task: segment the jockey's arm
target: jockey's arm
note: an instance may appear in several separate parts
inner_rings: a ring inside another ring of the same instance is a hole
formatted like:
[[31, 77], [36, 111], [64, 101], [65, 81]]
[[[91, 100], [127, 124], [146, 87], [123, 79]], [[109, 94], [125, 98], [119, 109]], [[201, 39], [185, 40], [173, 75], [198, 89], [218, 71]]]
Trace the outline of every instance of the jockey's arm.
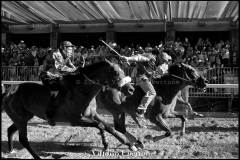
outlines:
[[152, 71], [148, 71], [144, 65], [143, 68], [145, 72], [147, 75], [147, 76], [151, 76], [156, 72]]
[[69, 57], [68, 59], [68, 63], [72, 68], [76, 69], [76, 68], [72, 62], [71, 61]]
[[55, 66], [57, 70], [65, 72], [73, 72], [77, 69], [75, 68], [71, 68], [67, 66], [62, 63], [59, 56], [53, 55], [53, 57], [55, 61]]
[[136, 55], [129, 57], [123, 56], [121, 57], [127, 60], [127, 61], [138, 62], [145, 62], [149, 61], [149, 58], [146, 57], [139, 54], [137, 55]]
[[73, 72], [77, 69], [74, 68], [71, 68], [65, 65], [59, 64], [56, 62], [55, 63], [56, 68], [60, 71], [67, 72]]

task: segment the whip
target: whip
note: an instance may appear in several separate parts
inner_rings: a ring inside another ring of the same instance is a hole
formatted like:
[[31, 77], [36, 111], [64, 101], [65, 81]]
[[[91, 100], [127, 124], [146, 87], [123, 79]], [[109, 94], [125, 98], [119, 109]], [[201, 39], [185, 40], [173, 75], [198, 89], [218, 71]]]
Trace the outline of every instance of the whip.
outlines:
[[[123, 57], [114, 49], [108, 44], [104, 41], [102, 40], [98, 40], [101, 41], [103, 43], [109, 48], [116, 54], [121, 58]], [[127, 63], [129, 65], [130, 65], [128, 61]]]

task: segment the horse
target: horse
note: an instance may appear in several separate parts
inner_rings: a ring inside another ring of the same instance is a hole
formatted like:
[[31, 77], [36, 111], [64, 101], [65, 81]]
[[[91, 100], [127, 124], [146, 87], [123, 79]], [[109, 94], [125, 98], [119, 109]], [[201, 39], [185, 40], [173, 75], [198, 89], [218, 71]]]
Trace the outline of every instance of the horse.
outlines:
[[[96, 105], [89, 105], [96, 95], [98, 94], [102, 87], [107, 87], [119, 90], [127, 94], [131, 95], [134, 89], [130, 82], [131, 82], [130, 77], [126, 77], [124, 71], [117, 65], [106, 60], [101, 62], [90, 65], [83, 68], [78, 68], [73, 74], [63, 75], [62, 82], [71, 84], [68, 89], [64, 91], [60, 90], [56, 102], [58, 104], [55, 115], [53, 118], [57, 125], [66, 123], [72, 126], [91, 127], [99, 128], [103, 146], [106, 150], [108, 146], [106, 142], [104, 132], [105, 130], [117, 138], [122, 143], [127, 145], [132, 150], [136, 150], [136, 148], [132, 142], [125, 138], [125, 136], [118, 132], [112, 127], [111, 127], [96, 113]], [[42, 119], [46, 120], [45, 112], [51, 95], [51, 90], [44, 85], [31, 82], [20, 83], [15, 89], [10, 90], [3, 98], [2, 105], [6, 113], [14, 123], [7, 129], [8, 141], [8, 149], [11, 154], [13, 146], [12, 138], [15, 132], [19, 130], [19, 143], [32, 155], [34, 159], [41, 159], [30, 146], [27, 136], [27, 124], [29, 120], [36, 116]]]
[[[157, 95], [150, 104], [145, 113], [144, 117], [161, 128], [166, 132], [165, 137], [172, 136], [172, 131], [168, 126], [165, 121], [166, 118], [180, 118], [182, 122], [182, 134], [186, 133], [185, 132], [185, 116], [175, 111], [173, 107], [175, 107], [178, 96], [177, 96], [180, 90], [189, 85], [191, 85], [205, 91], [206, 87], [206, 80], [201, 76], [198, 73], [194, 68], [186, 64], [182, 63], [176, 63], [169, 66], [168, 74], [163, 75], [161, 78], [157, 78], [153, 79], [152, 83], [156, 91]], [[128, 138], [133, 140], [137, 143], [142, 145], [142, 142], [137, 139], [132, 135], [126, 131], [125, 120], [125, 113], [129, 114], [133, 119], [139, 125], [136, 115], [136, 110], [142, 98], [145, 94], [143, 90], [139, 86], [135, 86], [135, 90], [133, 95], [127, 96], [120, 92], [115, 89], [106, 89], [101, 91], [96, 97], [96, 103], [99, 109], [100, 108], [108, 110], [113, 116], [114, 122], [114, 126], [116, 130], [126, 135]]]

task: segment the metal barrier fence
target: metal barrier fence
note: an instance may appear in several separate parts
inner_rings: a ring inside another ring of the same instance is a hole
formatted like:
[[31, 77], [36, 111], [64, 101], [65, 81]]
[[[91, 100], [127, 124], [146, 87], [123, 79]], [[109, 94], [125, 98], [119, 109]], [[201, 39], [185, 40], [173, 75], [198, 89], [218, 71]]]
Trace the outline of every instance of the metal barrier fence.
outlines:
[[2, 76], [1, 80], [14, 81], [36, 81], [40, 80], [38, 75], [39, 71], [39, 67], [37, 66], [1, 66], [1, 76]]
[[[238, 84], [238, 74], [239, 68], [237, 67], [226, 67], [222, 68], [216, 68], [210, 69], [198, 68], [198, 69], [203, 76], [208, 80], [211, 85], [207, 88], [207, 92], [203, 93], [204, 92], [200, 92], [196, 89], [191, 87], [189, 89], [189, 96], [192, 97], [210, 97], [215, 98], [213, 97], [221, 98], [238, 97], [238, 85], [227, 85], [230, 84]], [[35, 66], [2, 66], [1, 69], [2, 76], [1, 80], [4, 81], [40, 81], [39, 76], [39, 67]], [[130, 76], [133, 69], [129, 67], [124, 69], [125, 73]], [[219, 85], [215, 85], [214, 87], [214, 84], [221, 84]]]
[[[192, 97], [202, 97], [221, 98], [225, 98], [238, 97], [239, 92], [238, 89], [238, 79], [239, 67], [224, 67], [220, 68], [211, 68], [213, 69], [199, 68], [197, 69], [201, 75], [202, 75], [208, 80], [209, 84], [206, 92], [201, 92], [197, 89], [192, 87], [189, 88], [189, 96]], [[130, 76], [133, 69], [134, 68], [125, 68], [125, 73]], [[233, 84], [234, 85], [229, 85], [229, 84]]]

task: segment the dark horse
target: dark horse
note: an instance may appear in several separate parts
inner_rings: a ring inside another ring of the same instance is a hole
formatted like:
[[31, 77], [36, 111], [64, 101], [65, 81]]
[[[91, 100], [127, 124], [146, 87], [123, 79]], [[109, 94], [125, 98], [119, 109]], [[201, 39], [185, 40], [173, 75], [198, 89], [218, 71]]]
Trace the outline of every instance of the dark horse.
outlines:
[[[104, 133], [105, 130], [113, 135], [121, 142], [129, 146], [130, 150], [136, 148], [133, 143], [129, 141], [125, 136], [106, 124], [102, 118], [96, 113], [96, 105], [89, 105], [90, 103], [99, 92], [103, 86], [113, 88], [119, 90], [124, 90], [125, 94], [132, 94], [133, 90], [131, 90], [133, 87], [130, 82], [125, 80], [127, 78], [122, 70], [118, 65], [105, 60], [105, 61], [90, 65], [83, 68], [78, 68], [74, 74], [70, 75], [64, 75], [62, 81], [64, 83], [66, 82], [71, 84], [69, 89], [66, 91], [60, 91], [59, 96], [56, 101], [58, 101], [58, 106], [54, 119], [57, 122], [61, 122], [70, 123], [71, 126], [94, 127], [99, 128], [104, 148], [105, 150], [107, 146]], [[19, 131], [19, 141], [30, 153], [35, 159], [41, 158], [31, 149], [27, 136], [27, 122], [35, 116], [46, 120], [46, 116], [45, 113], [48, 102], [50, 98], [50, 90], [42, 84], [30, 83], [23, 83], [18, 85], [15, 90], [10, 91], [4, 98], [2, 102], [2, 105], [7, 114], [14, 123], [7, 129], [8, 139], [8, 148], [11, 153], [12, 149], [12, 140], [13, 134], [17, 131]]]
[[[178, 113], [171, 107], [176, 105], [177, 97], [177, 93], [181, 90], [188, 85], [192, 85], [200, 89], [205, 89], [206, 85], [206, 80], [198, 74], [198, 72], [192, 67], [188, 65], [181, 63], [170, 65], [168, 73], [157, 79], [153, 79], [152, 83], [157, 93], [157, 95], [151, 103], [148, 108], [144, 116], [152, 122], [161, 128], [166, 132], [166, 137], [171, 135], [171, 130], [166, 123], [164, 119], [167, 118], [179, 118], [182, 120], [183, 134], [185, 131], [185, 119], [184, 115]], [[126, 131], [125, 120], [125, 113], [127, 113], [138, 123], [136, 116], [136, 110], [141, 100], [144, 95], [144, 93], [140, 87], [136, 85], [135, 89], [134, 94], [128, 97], [123, 94], [115, 89], [110, 89], [102, 90], [96, 97], [96, 101], [99, 108], [104, 108], [108, 110], [113, 115], [114, 121], [114, 125], [115, 129], [126, 135], [130, 139], [134, 139], [137, 143], [142, 143]]]

